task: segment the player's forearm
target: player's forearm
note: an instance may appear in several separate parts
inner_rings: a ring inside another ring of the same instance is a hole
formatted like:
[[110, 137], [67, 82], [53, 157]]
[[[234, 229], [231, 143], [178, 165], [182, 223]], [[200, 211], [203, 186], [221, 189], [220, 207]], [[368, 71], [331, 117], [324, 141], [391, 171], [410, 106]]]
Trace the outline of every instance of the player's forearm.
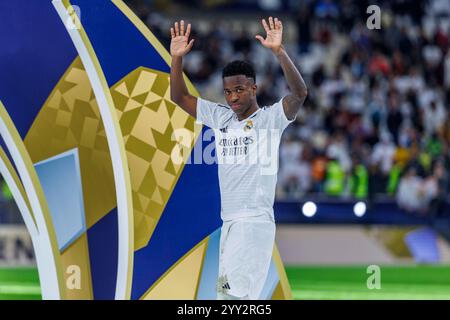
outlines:
[[170, 88], [171, 100], [178, 104], [182, 101], [183, 97], [189, 96], [189, 92], [183, 77], [183, 72], [182, 67], [183, 63], [182, 61], [182, 57], [178, 56], [173, 56], [172, 59], [170, 75]]
[[307, 94], [307, 86], [300, 73], [293, 62], [288, 55], [283, 46], [278, 51], [274, 53], [279, 61], [285, 77], [287, 83], [292, 95], [302, 101], [306, 98]]

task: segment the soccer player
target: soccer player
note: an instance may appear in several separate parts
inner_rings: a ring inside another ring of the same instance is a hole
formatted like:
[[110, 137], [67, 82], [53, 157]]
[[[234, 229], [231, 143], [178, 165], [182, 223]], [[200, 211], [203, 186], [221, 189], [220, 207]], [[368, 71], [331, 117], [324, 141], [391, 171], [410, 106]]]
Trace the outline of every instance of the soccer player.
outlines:
[[268, 22], [262, 19], [262, 25], [266, 32], [265, 38], [259, 35], [255, 37], [265, 47], [273, 52], [280, 64], [291, 93], [271, 106], [258, 107], [256, 96], [257, 88], [254, 68], [246, 61], [234, 61], [226, 65], [222, 73], [224, 94], [228, 105], [222, 105], [189, 95], [182, 73], [182, 59], [191, 49], [194, 43], [194, 39], [189, 40], [191, 25], [186, 26], [183, 20], [175, 23], [171, 30], [171, 38], [170, 51], [172, 58], [170, 78], [171, 99], [200, 122], [215, 130], [216, 152], [219, 162], [218, 169], [221, 198], [221, 218], [223, 222], [221, 230], [219, 268], [219, 277], [217, 283], [217, 299], [225, 300], [248, 299], [258, 299], [260, 295], [267, 276], [271, 260], [275, 236], [275, 226], [273, 209], [278, 165], [278, 148], [283, 130], [294, 120], [307, 95], [307, 88], [302, 77], [282, 45], [283, 22], [276, 18], [269, 17]]

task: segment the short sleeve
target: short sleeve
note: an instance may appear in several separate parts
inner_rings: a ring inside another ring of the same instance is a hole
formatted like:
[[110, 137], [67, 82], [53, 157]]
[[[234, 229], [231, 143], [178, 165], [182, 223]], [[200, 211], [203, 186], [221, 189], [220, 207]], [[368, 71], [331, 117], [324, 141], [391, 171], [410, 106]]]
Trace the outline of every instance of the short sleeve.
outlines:
[[217, 129], [221, 126], [225, 119], [232, 115], [232, 112], [230, 108], [224, 105], [212, 102], [204, 99], [198, 98], [197, 101], [197, 108], [196, 112], [197, 116], [197, 121], [202, 123], [210, 128]]
[[273, 128], [278, 129], [284, 130], [291, 123], [295, 121], [296, 117], [296, 116], [291, 120], [288, 119], [286, 115], [283, 107], [283, 103], [282, 103], [284, 98], [283, 98], [279, 100], [279, 101], [272, 105], [265, 108], [268, 108], [270, 112], [270, 116], [273, 123]]

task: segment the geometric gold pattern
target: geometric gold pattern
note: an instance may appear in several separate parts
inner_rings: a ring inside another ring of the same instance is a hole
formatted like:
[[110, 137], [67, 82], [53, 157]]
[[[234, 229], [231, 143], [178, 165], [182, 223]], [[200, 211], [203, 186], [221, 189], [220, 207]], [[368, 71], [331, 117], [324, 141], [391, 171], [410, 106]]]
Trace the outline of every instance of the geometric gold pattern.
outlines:
[[274, 262], [279, 278], [279, 282], [273, 293], [272, 298], [274, 300], [292, 300], [292, 292], [290, 286], [284, 267], [279, 251], [276, 245], [273, 247], [272, 260]]
[[272, 295], [271, 300], [285, 300], [285, 297], [281, 283], [282, 282], [278, 282], [278, 283]]
[[[183, 158], [187, 158], [201, 129], [195, 120], [170, 100], [169, 74], [141, 67], [122, 79], [110, 89], [117, 112], [125, 144], [132, 188], [135, 250], [146, 246], [152, 234], [184, 166], [184, 161], [172, 162], [172, 153], [178, 149], [183, 148]], [[108, 145], [98, 106], [86, 72], [80, 58], [77, 57], [58, 82], [41, 109], [30, 129], [24, 141], [34, 163], [78, 147], [86, 220], [86, 225], [88, 229], [116, 206], [115, 186], [111, 159]], [[179, 143], [171, 136], [176, 129], [183, 129], [187, 138]]]
[[199, 284], [205, 253], [208, 243], [207, 239], [202, 241], [178, 261], [162, 276], [158, 280], [140, 299], [145, 300], [192, 300], [196, 298], [197, 290]]
[[88, 241], [86, 233], [83, 233], [82, 235], [70, 244], [70, 249], [65, 250], [61, 255], [62, 270], [66, 271], [64, 273], [65, 283], [70, 283], [70, 277], [74, 275], [68, 271], [70, 266], [77, 266], [79, 269], [80, 287], [71, 287], [66, 285], [66, 299], [73, 300], [89, 300], [93, 299], [93, 293], [88, 245]]
[[78, 148], [86, 221], [86, 228], [90, 227], [117, 206], [115, 188], [111, 158], [105, 133], [99, 110], [87, 74], [78, 56], [66, 71], [51, 93], [41, 109], [30, 129], [24, 141], [33, 163], [49, 158], [74, 148]]
[[[135, 250], [146, 246], [182, 171], [184, 161], [178, 161], [172, 157], [172, 153], [181, 154], [176, 150], [183, 149], [184, 160], [188, 157], [201, 126], [195, 124], [195, 120], [170, 100], [169, 74], [141, 67], [133, 71], [109, 89], [116, 107], [121, 128], [124, 138], [131, 179], [133, 202]], [[178, 143], [173, 136], [173, 132], [182, 128], [185, 139]]]

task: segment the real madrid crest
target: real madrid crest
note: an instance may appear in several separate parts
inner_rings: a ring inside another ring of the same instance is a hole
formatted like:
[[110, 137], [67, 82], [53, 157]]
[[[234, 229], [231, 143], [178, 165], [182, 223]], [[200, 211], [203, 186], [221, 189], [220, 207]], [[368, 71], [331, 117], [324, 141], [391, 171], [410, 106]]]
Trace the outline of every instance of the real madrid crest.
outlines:
[[245, 128], [244, 126], [244, 131], [248, 132], [249, 131], [253, 128], [254, 125], [252, 120], [248, 120], [246, 123]]

